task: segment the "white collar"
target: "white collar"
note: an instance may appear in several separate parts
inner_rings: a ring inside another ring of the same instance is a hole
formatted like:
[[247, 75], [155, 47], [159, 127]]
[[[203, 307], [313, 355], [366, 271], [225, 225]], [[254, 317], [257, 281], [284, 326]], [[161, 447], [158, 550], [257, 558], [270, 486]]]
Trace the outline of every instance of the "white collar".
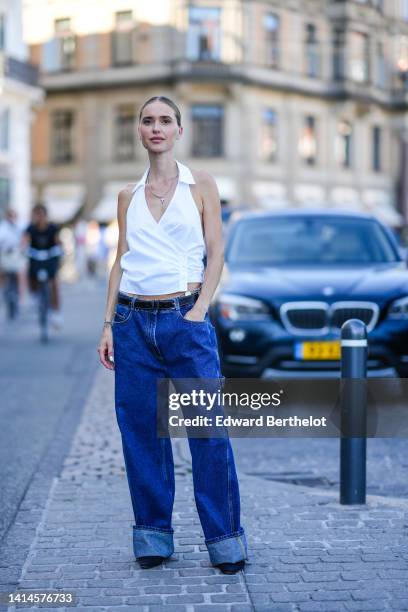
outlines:
[[[175, 160], [178, 167], [179, 175], [179, 182], [183, 182], [189, 184], [195, 184], [195, 181], [191, 172], [188, 167]], [[133, 189], [132, 192], [133, 193], [140, 187], [145, 185], [148, 173], [150, 168], [148, 167], [145, 171], [142, 177]]]

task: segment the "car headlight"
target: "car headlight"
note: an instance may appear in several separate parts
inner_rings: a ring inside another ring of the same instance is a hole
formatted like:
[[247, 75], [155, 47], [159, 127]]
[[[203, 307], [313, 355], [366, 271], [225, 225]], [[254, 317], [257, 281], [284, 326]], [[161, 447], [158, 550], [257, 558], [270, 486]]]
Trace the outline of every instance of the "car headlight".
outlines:
[[389, 319], [401, 319], [408, 320], [408, 296], [401, 298], [394, 301], [389, 308], [387, 315]]
[[223, 318], [235, 321], [236, 320], [267, 320], [273, 318], [267, 305], [261, 301], [256, 299], [243, 296], [228, 294], [221, 294], [217, 301], [220, 314]]

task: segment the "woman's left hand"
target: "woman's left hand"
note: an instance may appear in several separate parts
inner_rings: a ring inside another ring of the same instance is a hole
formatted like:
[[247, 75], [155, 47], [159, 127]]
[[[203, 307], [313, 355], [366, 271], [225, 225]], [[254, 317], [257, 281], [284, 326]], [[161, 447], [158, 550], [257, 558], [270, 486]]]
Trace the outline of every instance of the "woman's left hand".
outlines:
[[198, 322], [203, 322], [205, 318], [206, 313], [207, 312], [197, 308], [195, 306], [189, 310], [183, 317], [187, 320]]

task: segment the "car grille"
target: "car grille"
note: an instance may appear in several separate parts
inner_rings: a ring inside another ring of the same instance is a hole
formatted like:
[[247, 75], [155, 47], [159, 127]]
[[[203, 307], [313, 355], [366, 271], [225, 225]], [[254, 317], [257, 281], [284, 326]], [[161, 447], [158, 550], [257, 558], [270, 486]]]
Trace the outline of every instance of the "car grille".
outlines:
[[322, 335], [331, 331], [339, 331], [345, 321], [355, 318], [364, 322], [367, 328], [367, 331], [371, 331], [375, 326], [378, 320], [379, 312], [379, 308], [377, 304], [373, 302], [349, 301], [337, 302], [330, 304], [323, 302], [288, 302], [281, 305], [280, 310], [280, 314], [282, 323], [288, 332], [299, 335], [307, 333], [317, 335]]
[[287, 317], [291, 326], [303, 330], [323, 328], [326, 324], [326, 313], [324, 310], [312, 309], [292, 309], [287, 311]]
[[372, 308], [355, 308], [339, 308], [335, 310], [332, 314], [332, 321], [331, 319], [332, 326], [340, 329], [344, 322], [350, 319], [354, 318], [359, 319], [369, 326], [373, 317], [374, 313]]

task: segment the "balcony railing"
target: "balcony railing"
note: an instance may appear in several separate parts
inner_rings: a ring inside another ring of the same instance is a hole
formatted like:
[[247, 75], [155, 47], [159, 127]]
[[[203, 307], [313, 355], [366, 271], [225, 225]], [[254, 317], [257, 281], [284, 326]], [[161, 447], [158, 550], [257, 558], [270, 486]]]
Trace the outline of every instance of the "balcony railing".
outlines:
[[0, 54], [0, 64], [3, 75], [7, 78], [32, 86], [38, 86], [39, 75], [39, 71], [37, 67], [27, 62], [22, 61], [15, 58]]

